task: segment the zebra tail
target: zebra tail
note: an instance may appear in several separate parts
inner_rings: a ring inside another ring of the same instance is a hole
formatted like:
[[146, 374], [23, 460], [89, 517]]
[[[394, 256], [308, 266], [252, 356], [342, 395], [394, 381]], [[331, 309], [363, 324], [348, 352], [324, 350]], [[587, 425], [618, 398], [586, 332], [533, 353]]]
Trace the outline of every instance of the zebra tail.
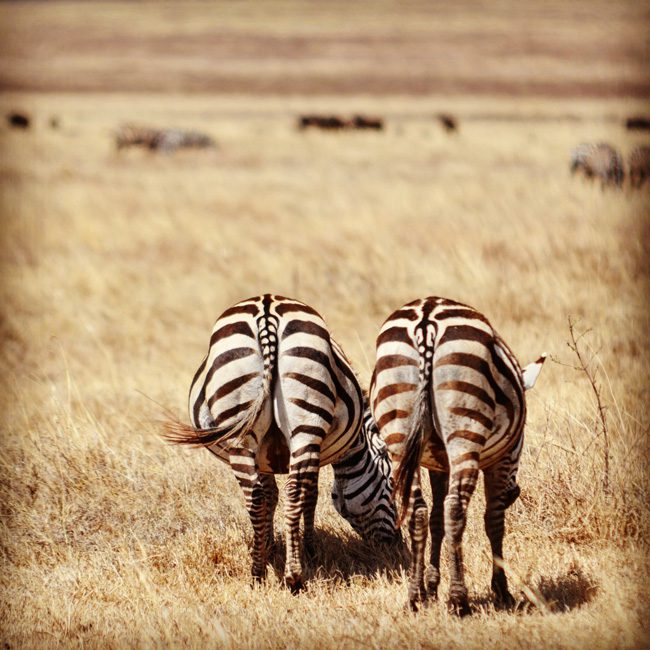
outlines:
[[415, 473], [419, 470], [425, 436], [429, 428], [427, 424], [431, 419], [429, 397], [429, 377], [423, 376], [417, 389], [405, 445], [405, 452], [396, 470], [394, 492], [398, 499], [398, 515], [397, 528], [401, 526], [408, 512], [412, 486]]
[[243, 410], [235, 422], [230, 424], [200, 429], [171, 418], [165, 420], [163, 436], [169, 443], [197, 446], [206, 446], [225, 438], [229, 438], [228, 447], [237, 447], [241, 445], [245, 437], [254, 427], [267, 401], [271, 395], [276, 359], [277, 341], [272, 332], [270, 336], [272, 345], [260, 345], [264, 365], [262, 377], [262, 389], [247, 409]]

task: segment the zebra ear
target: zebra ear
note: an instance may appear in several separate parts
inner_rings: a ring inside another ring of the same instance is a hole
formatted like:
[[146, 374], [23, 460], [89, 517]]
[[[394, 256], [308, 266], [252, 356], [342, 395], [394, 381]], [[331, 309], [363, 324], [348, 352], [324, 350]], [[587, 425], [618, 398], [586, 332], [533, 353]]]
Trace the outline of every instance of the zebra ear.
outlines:
[[534, 362], [527, 365], [522, 372], [524, 387], [525, 391], [533, 388], [540, 373], [547, 356], [547, 353], [542, 353], [542, 355]]

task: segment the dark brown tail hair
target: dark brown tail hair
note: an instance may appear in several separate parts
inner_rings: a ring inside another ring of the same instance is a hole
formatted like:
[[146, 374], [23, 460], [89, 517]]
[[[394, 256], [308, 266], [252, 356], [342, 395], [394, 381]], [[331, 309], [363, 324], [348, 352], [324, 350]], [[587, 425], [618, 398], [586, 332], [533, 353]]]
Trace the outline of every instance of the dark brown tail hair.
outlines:
[[426, 436], [432, 429], [430, 402], [429, 396], [430, 390], [430, 381], [428, 376], [423, 376], [420, 380], [416, 393], [409, 423], [409, 429], [406, 440], [405, 452], [397, 468], [395, 475], [394, 493], [397, 497], [398, 507], [398, 516], [397, 527], [401, 526], [406, 516], [408, 511], [414, 475], [419, 469], [423, 445]]

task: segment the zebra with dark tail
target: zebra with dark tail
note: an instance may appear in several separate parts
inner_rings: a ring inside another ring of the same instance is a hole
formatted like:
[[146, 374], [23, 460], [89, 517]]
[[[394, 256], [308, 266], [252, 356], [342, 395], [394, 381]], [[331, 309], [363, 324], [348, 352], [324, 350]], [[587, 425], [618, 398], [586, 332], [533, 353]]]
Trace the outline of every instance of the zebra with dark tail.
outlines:
[[[166, 437], [173, 442], [207, 447], [212, 453], [229, 463], [243, 491], [253, 529], [252, 574], [255, 581], [265, 578], [268, 552], [274, 541], [273, 518], [279, 495], [274, 473], [287, 473], [285, 518], [286, 530], [285, 584], [295, 593], [304, 586], [301, 555], [300, 520], [304, 521], [303, 547], [307, 556], [314, 556], [314, 523], [319, 467], [334, 463], [336, 506], [356, 531], [373, 540], [390, 541], [399, 539], [395, 511], [390, 498], [390, 466], [386, 474], [385, 449], [372, 443], [376, 434], [364, 425], [365, 398], [352, 368], [318, 313], [303, 303], [277, 295], [267, 294], [243, 301], [226, 310], [215, 323], [210, 340], [208, 352], [193, 378], [189, 396], [190, 426], [170, 422]], [[350, 475], [361, 472], [360, 493], [350, 493]]]
[[[413, 610], [428, 597], [437, 597], [441, 544], [446, 535], [450, 552], [450, 609], [461, 616], [470, 612], [465, 583], [461, 544], [469, 501], [477, 483], [479, 470], [484, 470], [486, 496], [485, 527], [493, 554], [492, 585], [498, 604], [511, 607], [515, 602], [509, 591], [502, 561], [505, 511], [517, 498], [520, 492], [516, 479], [522, 446], [526, 408], [524, 391], [533, 386], [544, 362], [545, 354], [522, 371], [513, 354], [484, 316], [469, 306], [443, 298], [430, 297], [412, 302], [393, 313], [384, 323], [377, 340], [377, 359], [371, 386], [372, 410], [382, 437], [397, 468], [395, 475], [395, 492], [399, 505], [399, 524], [408, 516], [412, 555], [409, 577], [408, 603]], [[433, 500], [430, 520], [421, 487], [420, 465], [429, 470]], [[429, 565], [425, 572], [425, 551], [428, 525], [431, 533], [431, 553]]]

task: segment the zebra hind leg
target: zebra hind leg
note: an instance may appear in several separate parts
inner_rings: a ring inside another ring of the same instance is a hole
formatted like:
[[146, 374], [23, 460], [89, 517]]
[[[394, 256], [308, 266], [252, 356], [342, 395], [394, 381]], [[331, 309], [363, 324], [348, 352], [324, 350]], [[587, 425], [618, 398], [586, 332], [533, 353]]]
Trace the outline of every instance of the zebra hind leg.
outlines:
[[440, 556], [442, 543], [444, 536], [444, 501], [448, 488], [448, 474], [440, 472], [429, 471], [429, 474], [433, 498], [433, 502], [429, 522], [429, 528], [431, 536], [431, 543], [430, 564], [427, 568], [425, 576], [426, 587], [428, 596], [437, 600], [438, 588], [440, 581]]
[[278, 501], [279, 492], [274, 474], [261, 474], [260, 478], [263, 486], [266, 503], [266, 528], [265, 533], [267, 557], [273, 554], [275, 550], [274, 521], [274, 516]]
[[502, 546], [505, 529], [505, 509], [513, 503], [519, 493], [517, 487], [509, 492], [506, 490], [508, 477], [508, 467], [505, 463], [501, 463], [496, 466], [484, 472], [486, 497], [486, 508], [484, 517], [485, 529], [490, 542], [493, 559], [491, 586], [495, 596], [495, 602], [498, 607], [505, 608], [513, 608], [516, 602], [508, 589], [507, 579], [503, 565], [503, 550]]
[[449, 546], [450, 560], [450, 581], [449, 610], [461, 617], [471, 613], [469, 605], [467, 588], [465, 584], [462, 548], [462, 538], [466, 524], [467, 507], [472, 494], [476, 486], [478, 475], [478, 458], [471, 465], [465, 464], [462, 469], [452, 473], [450, 480], [450, 487], [444, 503], [444, 520], [445, 532]]
[[408, 605], [413, 612], [418, 611], [418, 603], [424, 603], [428, 597], [424, 584], [424, 558], [427, 538], [428, 520], [428, 510], [421, 489], [420, 468], [418, 467], [413, 478], [409, 502], [410, 517], [409, 522], [409, 530], [411, 541], [411, 566], [409, 572]]
[[246, 506], [253, 527], [252, 572], [253, 582], [261, 582], [266, 576], [267, 544], [267, 503], [263, 483], [257, 468], [255, 457], [255, 452], [248, 448], [235, 448], [230, 451], [230, 464], [244, 494]]
[[313, 551], [313, 537], [314, 515], [317, 497], [320, 450], [320, 440], [304, 446], [292, 452], [289, 474], [286, 486], [285, 520], [286, 530], [286, 553], [285, 582], [287, 586], [294, 594], [303, 589], [303, 581], [301, 555], [300, 520], [304, 515], [305, 531], [305, 546], [308, 553]]

